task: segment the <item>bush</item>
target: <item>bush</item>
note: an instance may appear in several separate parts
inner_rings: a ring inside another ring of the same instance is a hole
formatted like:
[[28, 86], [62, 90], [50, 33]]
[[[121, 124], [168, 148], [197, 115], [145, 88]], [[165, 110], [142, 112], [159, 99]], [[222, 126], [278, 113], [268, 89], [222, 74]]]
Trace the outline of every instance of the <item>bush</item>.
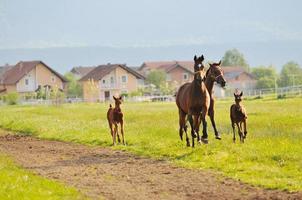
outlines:
[[5, 97], [5, 99], [4, 97], [6, 103], [9, 105], [16, 105], [18, 103], [19, 97], [18, 93], [14, 92], [10, 93], [8, 93]]

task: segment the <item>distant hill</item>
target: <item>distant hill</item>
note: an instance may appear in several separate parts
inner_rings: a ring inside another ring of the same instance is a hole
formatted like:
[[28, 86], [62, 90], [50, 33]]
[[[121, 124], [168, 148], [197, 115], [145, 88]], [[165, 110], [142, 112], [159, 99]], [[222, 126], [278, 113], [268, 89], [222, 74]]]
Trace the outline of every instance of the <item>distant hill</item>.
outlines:
[[130, 66], [140, 66], [144, 61], [163, 60], [192, 60], [194, 54], [204, 54], [207, 61], [208, 60], [217, 60], [221, 59], [225, 51], [232, 48], [236, 48], [244, 54], [250, 66], [267, 65], [271, 64], [275, 66], [279, 69], [288, 61], [292, 60], [297, 62], [302, 66], [302, 41], [300, 42], [276, 42], [256, 43], [234, 44], [199, 45], [176, 46], [160, 47], [135, 47], [121, 48], [94, 46], [95, 47], [66, 47], [56, 48], [34, 49], [4, 49], [0, 50], [0, 66], [7, 63], [14, 64], [21, 60], [42, 60], [61, 73], [64, 73], [68, 71], [74, 66], [85, 66], [112, 63], [126, 63]]

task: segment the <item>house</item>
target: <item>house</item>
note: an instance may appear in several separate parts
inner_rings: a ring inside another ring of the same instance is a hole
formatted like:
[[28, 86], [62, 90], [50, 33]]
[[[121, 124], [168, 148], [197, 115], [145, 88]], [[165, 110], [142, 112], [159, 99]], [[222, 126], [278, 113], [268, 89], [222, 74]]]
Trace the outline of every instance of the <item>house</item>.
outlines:
[[[222, 66], [221, 68], [223, 69], [224, 75], [225, 78], [227, 83], [227, 87], [230, 93], [232, 94], [235, 89], [238, 89], [242, 91], [247, 91], [255, 89], [256, 83], [257, 81], [255, 77], [244, 69], [243, 67], [233, 66]], [[217, 97], [223, 97], [227, 94], [224, 93], [227, 92], [216, 84], [214, 88], [214, 95]]]
[[144, 62], [138, 70], [138, 72], [139, 72], [145, 76], [147, 76], [151, 71], [156, 70], [161, 70], [165, 72], [166, 74], [166, 79], [167, 83], [172, 84], [177, 88], [183, 84], [184, 83], [192, 81], [194, 77], [194, 62], [192, 61], [156, 61], [152, 62]]
[[13, 66], [5, 65], [7, 66], [0, 67], [0, 94], [4, 94], [12, 92], [17, 92], [22, 95], [23, 94], [33, 93], [42, 87], [46, 89], [50, 89], [56, 87], [61, 90], [64, 90], [67, 80], [60, 74], [41, 61], [21, 61]]
[[79, 80], [83, 87], [83, 97], [85, 101], [103, 101], [110, 100], [113, 95], [120, 95], [124, 94], [126, 95], [136, 90], [144, 85], [144, 81], [145, 77], [132, 69], [128, 67], [124, 64], [108, 64], [106, 65], [100, 65], [96, 67], [84, 76]]
[[85, 67], [83, 66], [79, 66], [77, 67], [73, 67], [70, 72], [78, 79], [80, 79], [91, 71], [95, 68], [97, 67], [95, 66], [89, 66]]

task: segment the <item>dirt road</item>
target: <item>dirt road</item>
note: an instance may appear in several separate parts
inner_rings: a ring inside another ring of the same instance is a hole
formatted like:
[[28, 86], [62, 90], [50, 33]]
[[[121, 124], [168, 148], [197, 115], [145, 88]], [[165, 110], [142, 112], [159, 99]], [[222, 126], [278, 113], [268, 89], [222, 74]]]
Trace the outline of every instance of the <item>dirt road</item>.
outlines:
[[82, 192], [93, 199], [98, 199], [100, 195], [106, 199], [183, 199], [302, 199], [302, 193], [296, 193], [290, 194], [285, 192], [272, 190], [266, 190], [254, 187], [204, 171], [198, 170], [192, 170], [175, 167], [164, 161], [158, 161], [136, 156], [132, 154], [120, 151], [115, 151], [108, 148], [96, 147], [89, 147], [77, 144], [63, 142], [42, 140], [27, 136], [7, 135], [5, 136], [0, 136], [0, 151], [8, 154], [21, 166], [32, 171], [37, 174], [48, 178], [57, 180], [77, 188]]

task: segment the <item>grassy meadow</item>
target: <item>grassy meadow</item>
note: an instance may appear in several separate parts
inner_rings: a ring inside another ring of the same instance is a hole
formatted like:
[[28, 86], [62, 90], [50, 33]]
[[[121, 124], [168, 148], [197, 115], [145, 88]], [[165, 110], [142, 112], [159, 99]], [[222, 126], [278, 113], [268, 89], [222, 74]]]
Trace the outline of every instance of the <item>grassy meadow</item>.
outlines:
[[68, 200], [77, 199], [86, 199], [86, 197], [79, 193], [76, 189], [69, 187], [64, 186], [63, 184], [40, 177], [20, 168], [8, 157], [6, 155], [0, 154], [0, 200], [13, 199], [23, 199], [38, 200], [42, 199], [45, 200], [64, 199]]
[[[240, 144], [238, 138], [236, 144], [233, 143], [229, 115], [229, 110], [232, 100], [217, 100], [216, 109], [216, 120], [217, 126], [222, 135], [222, 141], [215, 140], [212, 128], [208, 117], [209, 145], [197, 145], [194, 149], [186, 147], [185, 141], [180, 141], [178, 133], [178, 113], [175, 103], [124, 103], [122, 107], [125, 118], [125, 131], [127, 146], [118, 145], [113, 149], [121, 149], [133, 152], [137, 154], [160, 159], [166, 159], [175, 164], [185, 167], [211, 170], [244, 182], [265, 187], [294, 191], [302, 191], [302, 98], [294, 98], [278, 100], [270, 99], [248, 100], [243, 101], [248, 113], [248, 134], [246, 143]], [[106, 118], [108, 104], [75, 104], [56, 106], [6, 106], [0, 107], [0, 128], [47, 139], [70, 141], [92, 145], [111, 146], [112, 141]]]

